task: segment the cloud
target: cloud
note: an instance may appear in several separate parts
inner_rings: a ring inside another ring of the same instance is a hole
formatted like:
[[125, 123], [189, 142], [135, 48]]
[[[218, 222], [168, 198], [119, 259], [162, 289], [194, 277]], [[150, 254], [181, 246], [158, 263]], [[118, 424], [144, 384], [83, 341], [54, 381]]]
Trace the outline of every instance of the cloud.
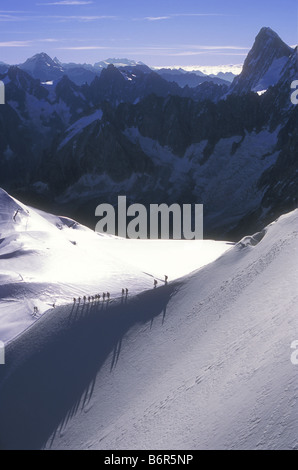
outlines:
[[38, 15], [32, 16], [18, 15], [20, 16], [14, 15], [2, 15], [0, 12], [0, 22], [11, 21], [9, 22], [20, 21], [36, 21], [41, 20], [39, 21], [46, 20], [44, 21], [56, 20], [60, 22], [73, 21], [87, 22], [92, 21], [102, 20], [109, 19], [114, 20], [119, 18], [116, 16], [111, 16], [103, 15], [99, 16], [89, 15], [49, 15]]
[[0, 47], [27, 47], [31, 45], [32, 43], [32, 41], [8, 41], [6, 42], [0, 42]]
[[63, 50], [79, 50], [77, 51], [86, 50], [105, 50], [110, 49], [109, 47], [101, 46], [71, 46], [67, 47], [60, 47], [56, 49]]
[[226, 16], [225, 14], [215, 13], [179, 13], [177, 14], [169, 14], [165, 16], [148, 17], [136, 18], [132, 19], [135, 21], [154, 21], [169, 20], [174, 18], [185, 17], [211, 17]]
[[243, 69], [243, 64], [231, 64], [229, 65], [208, 66], [201, 66], [195, 65], [197, 66], [192, 66], [184, 67], [185, 70], [199, 70], [208, 75], [212, 74], [216, 75], [220, 72], [231, 72], [235, 75], [236, 75], [240, 74]]
[[171, 19], [171, 16], [161, 16], [159, 17], [146, 17], [143, 19], [150, 21], [158, 21]]
[[191, 49], [204, 50], [212, 51], [213, 50], [238, 50], [249, 51], [251, 47], [228, 46], [214, 46], [196, 45], [185, 45], [183, 46]]
[[164, 67], [162, 66], [152, 67], [157, 70], [158, 70], [162, 68], [180, 69], [184, 69], [186, 71], [191, 72], [196, 71], [200, 71], [208, 75], [212, 74], [216, 75], [220, 72], [231, 72], [235, 75], [236, 75], [240, 74], [243, 69], [243, 64], [218, 65], [214, 66], [204, 66], [196, 64], [192, 65], [173, 65]]
[[[247, 55], [247, 51], [249, 48], [234, 46], [216, 46], [194, 45], [186, 44], [182, 46], [180, 45], [162, 46], [158, 45], [154, 46], [138, 46], [126, 47], [119, 45], [118, 47], [113, 44], [113, 48], [117, 47], [117, 50], [121, 51], [125, 51], [130, 54], [134, 52], [138, 54], [143, 53], [167, 55], [187, 55], [212, 54], [243, 55]], [[92, 44], [87, 44], [82, 46], [69, 46], [61, 47], [60, 49], [74, 50], [111, 49], [111, 46], [104, 46]]]
[[215, 50], [207, 50], [203, 51], [184, 51], [172, 53], [169, 53], [166, 55], [175, 57], [184, 56], [190, 56], [207, 55], [209, 54], [221, 56], [247, 56], [247, 53], [232, 53], [222, 52]]
[[115, 16], [104, 16], [106, 15], [98, 16], [60, 16], [56, 15], [58, 16], [41, 17], [44, 18], [49, 18], [56, 19], [64, 21], [72, 20], [83, 21], [92, 21], [108, 19], [117, 19], [117, 17]]
[[179, 13], [177, 14], [173, 14], [170, 16], [175, 17], [198, 17], [215, 16], [227, 16], [227, 15], [219, 13]]
[[60, 41], [58, 39], [50, 38], [46, 38], [44, 39], [39, 39], [34, 41], [36, 41], [46, 43], [55, 43]]
[[82, 5], [86, 5], [94, 3], [93, 1], [69, 0], [65, 0], [61, 1], [53, 2], [42, 3], [38, 3], [35, 5], [40, 6], [51, 6], [55, 5], [60, 6], [71, 5], [69, 6]]
[[[231, 56], [246, 57], [247, 53], [246, 48], [239, 48], [236, 46], [191, 46], [187, 45], [179, 46], [139, 46], [127, 47], [119, 45], [117, 48], [118, 53], [128, 56], [137, 56], [141, 55], [144, 56], [169, 57], [181, 57], [217, 56]], [[56, 48], [60, 50], [79, 51], [85, 51], [108, 50], [111, 55], [115, 54], [116, 45], [110, 46], [104, 46], [93, 44], [88, 44], [77, 46], [76, 45], [68, 46], [67, 45]]]
[[56, 39], [52, 38], [45, 38], [43, 39], [39, 39], [20, 41], [12, 41], [0, 42], [0, 47], [4, 47], [2, 48], [9, 47], [17, 47], [15, 48], [22, 47], [29, 47], [34, 45], [37, 43], [53, 43], [60, 42]]
[[15, 16], [8, 14], [1, 14], [0, 12], [0, 22], [5, 22], [22, 21], [24, 18], [21, 16]]

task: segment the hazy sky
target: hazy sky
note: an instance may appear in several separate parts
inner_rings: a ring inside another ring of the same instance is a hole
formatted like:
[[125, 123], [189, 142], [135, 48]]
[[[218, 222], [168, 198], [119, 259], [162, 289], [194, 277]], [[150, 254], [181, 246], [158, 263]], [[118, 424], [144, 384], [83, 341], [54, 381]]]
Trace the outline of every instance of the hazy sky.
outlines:
[[0, 61], [11, 63], [19, 63], [38, 52], [46, 52], [52, 57], [56, 56], [64, 62], [69, 61], [92, 63], [110, 57], [126, 57], [144, 62], [152, 66], [241, 64], [252, 45], [255, 37], [262, 26], [270, 26], [290, 45], [297, 44], [297, 0], [291, 0], [204, 0], [125, 0], [62, 1], [56, 0], [0, 0]]

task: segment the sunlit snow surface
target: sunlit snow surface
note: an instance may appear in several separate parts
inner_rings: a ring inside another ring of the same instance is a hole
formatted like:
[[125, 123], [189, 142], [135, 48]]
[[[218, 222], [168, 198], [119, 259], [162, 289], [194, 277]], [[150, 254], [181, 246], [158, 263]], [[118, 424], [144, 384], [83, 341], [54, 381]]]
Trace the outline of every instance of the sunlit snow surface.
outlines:
[[[87, 387], [64, 421], [60, 420], [46, 446], [53, 449], [184, 449], [259, 449], [298, 449], [298, 405], [297, 396], [298, 384], [297, 367], [291, 363], [291, 342], [298, 337], [297, 311], [298, 239], [298, 210], [269, 225], [257, 238], [246, 237], [218, 260], [178, 282], [174, 294], [166, 303], [166, 308], [150, 321], [137, 323], [125, 334], [121, 336], [102, 367], [97, 369], [92, 386]], [[150, 305], [153, 310], [159, 291], [138, 297], [142, 307]], [[36, 332], [35, 338], [53, 324], [50, 320]], [[89, 362], [94, 354], [94, 348], [90, 347]], [[45, 367], [40, 360], [39, 372]], [[108, 314], [118, 315], [116, 309]], [[9, 393], [16, 385], [12, 382]], [[19, 348], [24, 350], [25, 340]]]
[[[51, 310], [5, 348], [6, 365], [0, 367], [0, 449], [99, 449], [103, 450], [172, 449], [188, 450], [199, 449], [298, 449], [298, 407], [297, 394], [298, 384], [297, 367], [291, 363], [291, 345], [298, 337], [297, 313], [298, 243], [298, 210], [282, 217], [258, 234], [246, 237], [213, 262], [193, 273], [158, 289], [152, 289], [152, 278], [131, 264], [128, 268], [123, 252], [130, 261], [131, 246], [141, 247], [132, 252], [138, 264], [148, 263], [153, 252], [160, 274], [164, 269], [163, 252], [149, 249], [145, 256], [140, 244], [110, 239], [111, 245], [92, 242], [94, 235], [88, 234], [88, 247], [84, 244], [86, 258], [90, 260], [89, 248], [100, 246], [103, 258], [97, 272], [107, 284], [117, 282], [111, 277], [105, 278], [103, 272], [119, 271], [133, 292], [147, 285], [146, 292], [109, 302], [77, 306], [67, 305]], [[45, 236], [46, 246], [52, 246], [55, 262], [63, 267], [56, 251], [66, 256], [75, 251], [61, 251], [68, 243], [70, 230], [64, 228], [62, 241], [48, 245], [54, 234]], [[188, 259], [187, 250], [178, 256], [173, 247], [167, 259], [169, 271]], [[85, 276], [79, 264], [77, 284]], [[55, 219], [44, 222], [31, 214], [42, 224], [51, 224]], [[25, 290], [27, 296], [33, 284], [28, 284]], [[75, 289], [70, 283], [62, 289]], [[12, 239], [22, 235], [13, 231]], [[32, 269], [36, 260], [32, 252]], [[121, 272], [121, 266], [125, 267], [127, 275]], [[81, 233], [80, 242], [87, 239]], [[43, 248], [40, 259], [45, 257]], [[109, 253], [114, 254], [109, 262]]]
[[34, 307], [38, 307], [39, 315], [53, 307], [73, 302], [74, 297], [90, 296], [109, 291], [113, 298], [121, 296], [122, 288], [128, 288], [131, 295], [153, 288], [154, 277], [158, 280], [159, 285], [163, 284], [164, 276], [168, 275], [170, 280], [176, 279], [213, 261], [231, 247], [228, 243], [209, 241], [154, 241], [126, 240], [97, 234], [69, 219], [53, 216], [27, 207], [0, 190], [0, 340], [7, 341], [11, 339], [37, 319], [32, 316]]

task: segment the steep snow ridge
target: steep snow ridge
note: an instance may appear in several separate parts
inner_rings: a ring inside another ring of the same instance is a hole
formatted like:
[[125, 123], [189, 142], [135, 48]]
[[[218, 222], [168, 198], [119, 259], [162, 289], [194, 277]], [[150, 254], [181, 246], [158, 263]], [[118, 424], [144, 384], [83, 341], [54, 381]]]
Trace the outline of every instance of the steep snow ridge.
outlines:
[[[0, 339], [5, 342], [21, 332], [35, 320], [32, 316], [34, 306], [38, 307], [40, 315], [55, 304], [62, 305], [72, 302], [73, 297], [94, 295], [106, 291], [118, 297], [123, 287], [128, 287], [131, 292], [136, 293], [152, 288], [153, 277], [164, 280], [164, 269], [172, 279], [179, 277], [215, 259], [231, 246], [226, 243], [207, 241], [175, 243], [169, 243], [165, 251], [165, 243], [150, 241], [143, 243], [100, 235], [67, 218], [53, 216], [27, 207], [12, 198], [0, 189], [0, 264], [1, 268], [0, 287]], [[194, 258], [197, 253], [198, 261]]]
[[265, 74], [253, 88], [252, 91], [258, 92], [267, 89], [271, 86], [275, 85], [278, 82], [282, 75], [284, 67], [285, 67], [289, 60], [288, 57], [282, 57], [278, 59], [277, 59], [272, 63], [268, 69]]
[[292, 341], [297, 338], [298, 210], [282, 217], [253, 239], [248, 237], [211, 264], [176, 283], [146, 293], [129, 300], [125, 306], [115, 303], [106, 310], [96, 307], [86, 312], [80, 309], [76, 317], [68, 306], [50, 313], [7, 348], [7, 365], [2, 371], [0, 408], [1, 418], [0, 442], [4, 448], [101, 449], [109, 450], [128, 449], [297, 449], [297, 385], [297, 372], [290, 360]]
[[78, 134], [83, 131], [83, 130], [94, 122], [98, 120], [99, 121], [102, 119], [103, 113], [101, 109], [97, 110], [93, 113], [87, 116], [85, 116], [81, 118], [73, 124], [70, 127], [66, 132], [68, 134], [66, 138], [62, 141], [58, 148], [58, 151], [62, 149], [66, 144]]

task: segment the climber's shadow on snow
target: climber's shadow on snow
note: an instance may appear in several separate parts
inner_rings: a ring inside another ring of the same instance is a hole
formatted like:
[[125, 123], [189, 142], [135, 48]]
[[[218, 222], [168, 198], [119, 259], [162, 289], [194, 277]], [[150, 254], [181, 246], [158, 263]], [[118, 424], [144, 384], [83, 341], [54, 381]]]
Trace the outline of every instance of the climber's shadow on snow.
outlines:
[[[111, 353], [111, 370], [115, 370], [121, 351], [122, 340], [133, 325], [151, 323], [155, 317], [160, 316], [160, 327], [164, 321], [167, 304], [179, 284], [174, 283], [155, 290], [146, 292], [122, 302], [98, 303], [87, 309], [85, 305], [83, 316], [77, 307], [57, 308], [49, 313], [7, 348], [6, 357], [6, 365], [0, 372], [0, 443], [6, 449], [40, 449], [60, 432], [71, 417], [89, 403], [94, 389], [97, 373]], [[64, 328], [57, 327], [63, 321]]]

